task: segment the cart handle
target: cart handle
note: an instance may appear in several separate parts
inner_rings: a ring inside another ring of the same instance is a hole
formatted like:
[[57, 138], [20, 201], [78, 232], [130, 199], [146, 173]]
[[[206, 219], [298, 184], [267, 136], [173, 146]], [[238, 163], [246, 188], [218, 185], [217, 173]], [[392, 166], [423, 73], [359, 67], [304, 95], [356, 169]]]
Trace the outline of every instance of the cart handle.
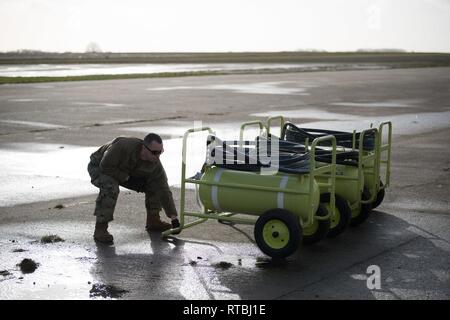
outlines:
[[272, 121], [276, 119], [279, 119], [280, 121], [280, 135], [281, 137], [281, 132], [285, 123], [285, 118], [281, 115], [277, 115], [279, 116], [272, 116], [267, 119], [266, 124], [267, 129], [267, 133], [270, 134], [271, 124]]
[[[179, 232], [185, 227], [185, 196], [186, 174], [186, 158], [187, 142], [188, 136], [192, 133], [197, 132], [208, 131], [211, 135], [214, 131], [209, 127], [200, 127], [198, 128], [193, 128], [186, 131], [183, 137], [182, 158], [181, 186], [180, 195], [180, 227], [168, 230], [162, 233], [162, 236], [165, 237], [171, 234]], [[195, 225], [202, 222], [207, 220], [205, 218], [203, 221], [199, 220], [200, 221], [195, 221]]]
[[[335, 190], [336, 168], [336, 137], [332, 135], [327, 135], [314, 139], [311, 145], [310, 166], [311, 173], [309, 190], [310, 190], [309, 196], [310, 198], [310, 214], [307, 221], [306, 225], [308, 226], [313, 223], [313, 219], [322, 220], [326, 220], [330, 218], [335, 215]], [[315, 213], [312, 206], [312, 197], [313, 183], [315, 180], [316, 162], [315, 158], [316, 146], [321, 142], [330, 140], [332, 143], [332, 163], [328, 165], [321, 168], [321, 169], [329, 167], [331, 172], [329, 178], [330, 204], [331, 210], [326, 216], [322, 217], [315, 217]]]
[[[385, 188], [389, 186], [390, 180], [391, 158], [392, 135], [392, 124], [391, 120], [386, 122], [382, 122], [379, 127], [379, 132], [380, 136], [379, 141], [379, 153], [378, 158], [379, 164], [381, 167], [381, 153], [385, 151], [387, 151], [387, 159], [385, 163], [386, 164], [385, 181], [383, 188]], [[388, 125], [388, 139], [387, 144], [382, 144], [383, 136], [383, 128]]]
[[251, 121], [243, 123], [240, 128], [240, 142], [244, 141], [243, 140], [245, 127], [249, 126], [250, 125], [259, 125], [260, 131], [260, 135], [263, 131], [265, 127], [267, 131], [268, 130], [266, 126], [263, 122], [259, 120], [254, 120], [256, 121]]
[[[358, 189], [360, 192], [363, 191], [363, 187], [361, 184], [361, 176], [363, 173], [363, 165], [364, 159], [369, 156], [364, 156], [364, 152], [363, 148], [364, 144], [364, 138], [366, 134], [373, 133], [375, 136], [375, 153], [373, 169], [373, 183], [370, 187], [371, 190], [378, 190], [379, 182], [379, 157], [380, 153], [379, 144], [379, 132], [377, 128], [372, 128], [364, 130], [360, 134], [359, 140], [358, 163]], [[371, 203], [375, 200], [376, 192], [372, 192], [369, 199], [365, 200], [359, 200], [359, 206], [362, 203]]]

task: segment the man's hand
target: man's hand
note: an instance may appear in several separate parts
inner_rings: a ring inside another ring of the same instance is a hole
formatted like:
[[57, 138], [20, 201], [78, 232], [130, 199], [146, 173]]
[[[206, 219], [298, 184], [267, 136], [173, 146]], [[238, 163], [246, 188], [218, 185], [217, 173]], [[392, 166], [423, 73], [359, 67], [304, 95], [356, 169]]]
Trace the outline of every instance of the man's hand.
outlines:
[[[180, 227], [180, 223], [177, 216], [172, 216], [171, 219], [172, 228], [175, 229]], [[172, 233], [174, 234], [178, 234], [182, 231], [180, 229], [179, 231]]]

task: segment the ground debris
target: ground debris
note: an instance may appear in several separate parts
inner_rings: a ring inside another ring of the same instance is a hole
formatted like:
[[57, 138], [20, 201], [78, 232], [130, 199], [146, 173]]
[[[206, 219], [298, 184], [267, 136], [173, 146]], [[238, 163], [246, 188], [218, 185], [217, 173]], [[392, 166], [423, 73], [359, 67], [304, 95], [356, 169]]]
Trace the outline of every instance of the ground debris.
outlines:
[[112, 285], [108, 285], [102, 284], [96, 283], [98, 284], [93, 284], [93, 285], [90, 291], [90, 297], [92, 298], [96, 297], [111, 298], [120, 298], [121, 296], [129, 291], [122, 289]]
[[198, 265], [197, 264], [197, 262], [195, 261], [191, 261], [190, 260], [189, 265], [194, 266]]
[[45, 235], [47, 236], [43, 236], [40, 241], [42, 242], [40, 243], [49, 243], [64, 242], [64, 239], [61, 238], [57, 235]]
[[7, 270], [2, 270], [1, 272], [0, 270], [0, 275], [2, 276], [6, 276], [4, 277], [11, 275], [11, 273]]
[[266, 257], [257, 257], [256, 260], [256, 264], [261, 264], [270, 263], [271, 261], [271, 259]]
[[233, 266], [233, 264], [228, 262], [222, 261], [219, 262], [213, 265], [213, 266], [217, 268], [226, 269], [224, 270], [228, 269]]
[[18, 249], [14, 249], [12, 252], [16, 253], [28, 251], [29, 250], [25, 250], [20, 248]]
[[24, 258], [20, 264], [18, 264], [23, 274], [24, 273], [33, 273], [37, 268], [39, 264], [32, 260], [32, 259]]
[[62, 204], [57, 204], [57, 205], [53, 207], [56, 209], [62, 209], [66, 207]]
[[288, 261], [282, 258], [274, 258], [262, 257], [258, 257], [257, 256], [255, 265], [261, 268], [284, 267], [287, 265]]

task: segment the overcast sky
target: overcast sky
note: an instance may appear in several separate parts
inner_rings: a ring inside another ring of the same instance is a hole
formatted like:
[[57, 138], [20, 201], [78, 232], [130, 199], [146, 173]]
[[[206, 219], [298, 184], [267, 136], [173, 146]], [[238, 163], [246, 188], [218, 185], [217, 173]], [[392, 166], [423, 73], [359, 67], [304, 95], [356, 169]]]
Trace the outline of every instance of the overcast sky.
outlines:
[[450, 0], [0, 0], [0, 51], [27, 49], [62, 52], [67, 51], [84, 52], [90, 42], [96, 42], [103, 51], [120, 52], [184, 52], [219, 51], [286, 51], [308, 49], [335, 51], [351, 51], [363, 48], [396, 48], [411, 51], [434, 52], [450, 52]]

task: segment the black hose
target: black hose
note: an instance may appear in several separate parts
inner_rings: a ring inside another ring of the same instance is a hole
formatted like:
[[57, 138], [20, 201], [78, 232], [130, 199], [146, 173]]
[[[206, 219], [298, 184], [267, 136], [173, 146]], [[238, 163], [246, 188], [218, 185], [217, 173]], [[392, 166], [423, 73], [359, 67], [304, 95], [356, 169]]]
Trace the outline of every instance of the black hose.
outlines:
[[[348, 132], [338, 131], [321, 129], [307, 128], [301, 128], [287, 121], [284, 125], [281, 131], [281, 140], [286, 141], [297, 143], [305, 144], [307, 138], [311, 144], [314, 139], [328, 135], [333, 135], [336, 139], [336, 145], [348, 148], [353, 148], [353, 132]], [[373, 151], [375, 148], [375, 136], [374, 132], [368, 132], [364, 137], [363, 146], [364, 151]], [[359, 143], [361, 132], [355, 132], [356, 143], [355, 148], [359, 148]], [[331, 146], [331, 141], [325, 141], [322, 145], [327, 146]]]

